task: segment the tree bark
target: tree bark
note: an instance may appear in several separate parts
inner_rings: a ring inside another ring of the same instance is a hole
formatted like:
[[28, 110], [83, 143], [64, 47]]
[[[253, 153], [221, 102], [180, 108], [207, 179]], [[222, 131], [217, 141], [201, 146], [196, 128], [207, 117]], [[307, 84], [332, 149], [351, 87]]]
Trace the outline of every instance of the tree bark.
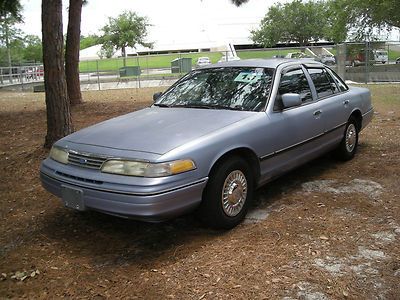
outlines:
[[126, 64], [126, 50], [125, 46], [122, 46], [121, 51], [121, 53], [123, 57], [123, 65], [125, 68]]
[[68, 96], [71, 105], [76, 105], [82, 103], [82, 97], [80, 88], [79, 69], [79, 61], [80, 39], [81, 15], [83, 0], [69, 0], [69, 16], [67, 33], [66, 44], [66, 54], [65, 59], [66, 63], [65, 68]]
[[10, 48], [9, 35], [9, 25], [8, 25], [5, 20], [4, 26], [5, 28], [5, 36], [7, 52], [7, 57], [9, 70], [9, 82], [12, 83], [13, 81], [12, 74], [13, 76], [12, 69], [11, 52]]
[[65, 78], [63, 44], [62, 15], [62, 0], [42, 0], [42, 32], [43, 54], [45, 93], [45, 97], [47, 116], [47, 132], [44, 147], [49, 149], [55, 141], [71, 133], [73, 128], [72, 124], [69, 101], [67, 95], [67, 91]]

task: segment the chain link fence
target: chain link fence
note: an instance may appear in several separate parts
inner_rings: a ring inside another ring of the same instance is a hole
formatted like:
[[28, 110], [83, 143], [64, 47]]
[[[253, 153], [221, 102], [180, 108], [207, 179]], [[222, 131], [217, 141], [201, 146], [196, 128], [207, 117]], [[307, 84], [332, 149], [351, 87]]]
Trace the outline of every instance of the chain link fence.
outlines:
[[[400, 82], [400, 42], [366, 42], [362, 43], [345, 43], [336, 45], [301, 47], [286, 47], [259, 49], [238, 50], [234, 53], [226, 51], [178, 53], [129, 56], [125, 58], [116, 58], [80, 61], [80, 77], [82, 90], [96, 90], [122, 88], [137, 88], [146, 87], [169, 86], [186, 73], [203, 65], [230, 60], [260, 58], [292, 58], [319, 61], [329, 66], [343, 78], [348, 81], [360, 83], [381, 82]], [[0, 88], [27, 89], [38, 91], [43, 91], [43, 65], [35, 65], [0, 68]]]
[[335, 47], [337, 63], [335, 67], [334, 67], [339, 75], [346, 80], [360, 83], [379, 82], [400, 82], [400, 42], [365, 42], [363, 43], [346, 43], [340, 44]]

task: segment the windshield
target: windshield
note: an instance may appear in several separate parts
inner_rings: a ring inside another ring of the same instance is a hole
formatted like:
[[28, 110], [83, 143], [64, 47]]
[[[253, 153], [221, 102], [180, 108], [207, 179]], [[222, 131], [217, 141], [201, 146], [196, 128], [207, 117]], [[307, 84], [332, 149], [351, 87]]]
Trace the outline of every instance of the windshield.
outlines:
[[272, 83], [274, 69], [241, 67], [225, 67], [199, 70], [193, 71], [180, 80], [177, 84], [160, 97], [154, 105], [166, 107], [181, 107], [204, 108], [227, 109], [254, 111], [259, 111], [263, 109], [268, 98]]

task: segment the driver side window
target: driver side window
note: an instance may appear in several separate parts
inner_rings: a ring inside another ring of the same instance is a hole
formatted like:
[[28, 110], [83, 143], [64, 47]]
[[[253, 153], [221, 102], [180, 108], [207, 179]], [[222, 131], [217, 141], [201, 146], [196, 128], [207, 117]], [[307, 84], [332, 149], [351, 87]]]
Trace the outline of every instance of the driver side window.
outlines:
[[313, 100], [312, 97], [311, 90], [306, 77], [302, 69], [301, 68], [292, 70], [282, 73], [280, 83], [276, 97], [274, 105], [274, 110], [277, 111], [284, 109], [282, 101], [281, 96], [286, 93], [295, 93], [299, 94], [303, 104], [304, 103], [310, 102]]

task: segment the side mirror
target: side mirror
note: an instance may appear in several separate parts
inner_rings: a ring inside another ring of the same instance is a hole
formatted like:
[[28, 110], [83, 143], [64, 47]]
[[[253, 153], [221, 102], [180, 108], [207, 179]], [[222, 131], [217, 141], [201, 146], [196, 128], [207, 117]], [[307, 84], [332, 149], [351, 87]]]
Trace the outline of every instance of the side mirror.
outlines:
[[158, 99], [162, 94], [162, 92], [157, 92], [153, 94], [153, 100], [155, 103], [156, 99], [157, 101]]
[[287, 93], [282, 95], [282, 101], [284, 108], [288, 108], [296, 106], [300, 106], [302, 103], [300, 95], [295, 93]]

